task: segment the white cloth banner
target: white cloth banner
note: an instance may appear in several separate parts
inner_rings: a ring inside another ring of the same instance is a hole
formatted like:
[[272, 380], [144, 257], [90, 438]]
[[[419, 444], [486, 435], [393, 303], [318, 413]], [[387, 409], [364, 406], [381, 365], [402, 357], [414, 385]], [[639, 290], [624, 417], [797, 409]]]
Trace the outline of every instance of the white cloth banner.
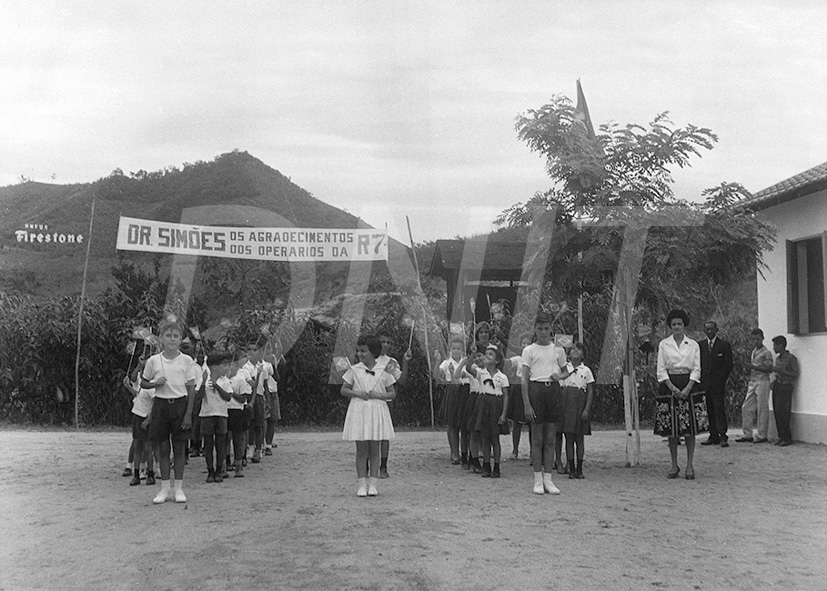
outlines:
[[288, 228], [274, 228], [203, 226], [163, 222], [126, 217], [120, 217], [116, 249], [125, 250], [231, 258], [279, 261], [361, 261], [388, 260], [387, 230], [371, 229]]

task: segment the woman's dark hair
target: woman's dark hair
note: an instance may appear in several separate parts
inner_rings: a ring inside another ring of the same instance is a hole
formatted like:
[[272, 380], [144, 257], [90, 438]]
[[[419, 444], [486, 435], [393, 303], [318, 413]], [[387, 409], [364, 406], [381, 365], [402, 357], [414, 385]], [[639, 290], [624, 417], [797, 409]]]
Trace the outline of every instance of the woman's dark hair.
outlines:
[[668, 314], [666, 318], [666, 322], [667, 326], [671, 326], [672, 320], [677, 318], [683, 321], [684, 326], [688, 326], [690, 322], [689, 317], [685, 311], [680, 309], [672, 309]]
[[359, 337], [357, 341], [357, 345], [366, 346], [371, 353], [374, 357], [378, 357], [381, 353], [382, 349], [382, 344], [376, 336], [372, 335], [364, 335]]

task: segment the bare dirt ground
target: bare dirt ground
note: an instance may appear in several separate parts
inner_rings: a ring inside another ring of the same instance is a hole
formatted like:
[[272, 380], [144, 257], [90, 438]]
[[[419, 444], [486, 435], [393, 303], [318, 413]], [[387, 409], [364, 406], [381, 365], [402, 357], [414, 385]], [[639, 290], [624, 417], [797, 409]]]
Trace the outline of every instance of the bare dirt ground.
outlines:
[[[0, 589], [759, 589], [823, 589], [827, 578], [827, 447], [801, 444], [788, 447], [731, 443], [729, 449], [698, 447], [695, 481], [667, 480], [668, 450], [660, 437], [642, 434], [642, 467], [625, 468], [625, 433], [601, 430], [588, 438], [584, 481], [554, 476], [562, 495], [533, 495], [531, 469], [526, 459], [504, 462], [502, 479], [483, 479], [448, 463], [446, 438], [443, 432], [399, 432], [391, 447], [390, 479], [381, 480], [377, 498], [356, 498], [353, 445], [342, 441], [338, 432], [279, 433], [276, 453], [246, 470], [244, 478], [206, 485], [204, 458], [191, 458], [185, 477], [188, 504], [152, 505], [156, 487], [130, 487], [121, 475], [130, 438], [126, 432], [48, 432], [0, 430], [0, 509], [4, 518], [0, 543]], [[502, 437], [504, 456], [511, 452], [510, 438]], [[524, 435], [520, 455], [527, 456], [529, 443]]]

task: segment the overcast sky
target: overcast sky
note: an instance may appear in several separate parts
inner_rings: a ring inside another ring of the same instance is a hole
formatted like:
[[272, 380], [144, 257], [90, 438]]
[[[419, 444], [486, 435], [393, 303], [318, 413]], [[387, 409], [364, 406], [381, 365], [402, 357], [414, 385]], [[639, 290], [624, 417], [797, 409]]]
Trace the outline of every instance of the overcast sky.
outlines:
[[573, 97], [580, 77], [595, 125], [609, 121], [645, 123], [668, 109], [675, 124], [711, 127], [720, 143], [689, 169], [675, 172], [677, 195], [690, 199], [722, 181], [738, 181], [754, 192], [827, 160], [827, 3], [823, 1], [539, 2], [116, 2], [4, 2], [0, 27], [0, 185], [16, 184], [22, 175], [41, 182], [91, 182], [119, 168], [127, 172], [206, 160], [233, 149], [246, 150], [324, 201], [347, 210], [407, 240], [404, 215], [409, 215], [416, 242], [488, 230], [496, 213], [549, 187], [543, 160], [518, 141], [513, 127], [516, 114], [542, 106], [554, 93]]

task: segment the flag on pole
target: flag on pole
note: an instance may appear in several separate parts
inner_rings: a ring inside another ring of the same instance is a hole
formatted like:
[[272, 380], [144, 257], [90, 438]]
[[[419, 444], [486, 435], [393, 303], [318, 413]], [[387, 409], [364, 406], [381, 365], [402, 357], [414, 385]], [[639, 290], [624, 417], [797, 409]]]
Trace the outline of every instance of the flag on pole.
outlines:
[[587, 103], [581, 85], [580, 79], [577, 79], [577, 101], [574, 113], [574, 120], [575, 124], [580, 124], [584, 126], [588, 139], [596, 139], [596, 136], [589, 112]]

